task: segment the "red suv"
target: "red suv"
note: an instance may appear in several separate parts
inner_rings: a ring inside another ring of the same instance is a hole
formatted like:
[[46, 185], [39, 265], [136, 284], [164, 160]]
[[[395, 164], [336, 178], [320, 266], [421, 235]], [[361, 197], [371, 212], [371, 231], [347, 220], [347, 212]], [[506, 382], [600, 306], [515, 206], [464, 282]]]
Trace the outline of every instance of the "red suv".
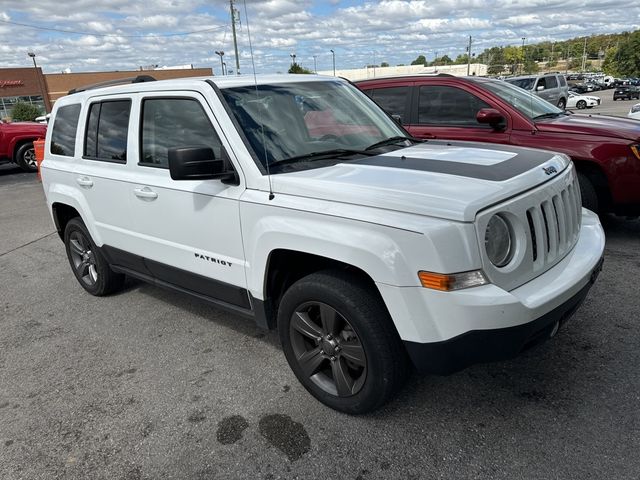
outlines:
[[356, 82], [357, 86], [389, 113], [400, 118], [405, 128], [415, 137], [429, 139], [449, 139], [500, 143], [558, 151], [570, 156], [578, 169], [584, 207], [595, 211], [634, 215], [640, 214], [640, 121], [616, 117], [569, 114], [542, 99], [504, 81], [473, 77], [457, 77], [441, 74], [433, 76], [413, 76], [375, 79]]

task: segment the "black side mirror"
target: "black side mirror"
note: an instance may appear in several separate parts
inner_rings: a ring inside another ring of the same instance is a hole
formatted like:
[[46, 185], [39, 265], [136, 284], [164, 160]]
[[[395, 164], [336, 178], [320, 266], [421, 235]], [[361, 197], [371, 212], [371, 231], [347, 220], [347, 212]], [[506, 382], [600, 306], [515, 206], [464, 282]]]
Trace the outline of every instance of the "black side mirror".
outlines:
[[402, 126], [403, 124], [402, 118], [400, 115], [394, 114], [390, 116], [392, 117], [392, 118], [398, 125]]
[[231, 166], [230, 162], [226, 156], [226, 151], [222, 147], [222, 158], [216, 159], [213, 151], [210, 147], [198, 146], [184, 146], [186, 147], [172, 148], [168, 150], [168, 160], [170, 173], [172, 180], [196, 180], [219, 179], [226, 183], [235, 183], [232, 181], [237, 181], [237, 175]]

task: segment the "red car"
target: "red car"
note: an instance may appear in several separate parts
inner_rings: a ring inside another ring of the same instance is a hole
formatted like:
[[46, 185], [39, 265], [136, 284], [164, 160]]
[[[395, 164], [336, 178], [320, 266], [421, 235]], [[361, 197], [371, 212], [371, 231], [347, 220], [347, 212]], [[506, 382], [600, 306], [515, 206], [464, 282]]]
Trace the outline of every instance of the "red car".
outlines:
[[0, 120], [0, 163], [12, 162], [18, 164], [24, 171], [33, 172], [37, 171], [37, 167], [34, 150], [33, 141], [39, 138], [45, 138], [47, 125], [34, 122], [21, 122], [5, 123]]
[[426, 139], [445, 139], [490, 142], [551, 150], [564, 153], [572, 158], [578, 170], [584, 206], [594, 211], [633, 215], [640, 215], [640, 121], [610, 116], [571, 114], [506, 82], [484, 78], [441, 75], [432, 76], [413, 76], [375, 79], [355, 82], [357, 86], [389, 113], [400, 118], [405, 128], [415, 137]]

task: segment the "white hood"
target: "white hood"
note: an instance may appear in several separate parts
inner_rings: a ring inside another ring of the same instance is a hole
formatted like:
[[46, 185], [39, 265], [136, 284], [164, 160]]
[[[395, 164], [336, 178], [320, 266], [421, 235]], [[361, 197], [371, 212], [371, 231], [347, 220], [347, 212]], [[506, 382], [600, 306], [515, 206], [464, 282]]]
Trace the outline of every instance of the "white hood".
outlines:
[[425, 143], [376, 156], [347, 161], [326, 167], [272, 175], [273, 192], [278, 193], [359, 205], [467, 222], [473, 221], [478, 211], [521, 193], [554, 178], [570, 164], [568, 156], [547, 151], [498, 145], [463, 142], [430, 141]]

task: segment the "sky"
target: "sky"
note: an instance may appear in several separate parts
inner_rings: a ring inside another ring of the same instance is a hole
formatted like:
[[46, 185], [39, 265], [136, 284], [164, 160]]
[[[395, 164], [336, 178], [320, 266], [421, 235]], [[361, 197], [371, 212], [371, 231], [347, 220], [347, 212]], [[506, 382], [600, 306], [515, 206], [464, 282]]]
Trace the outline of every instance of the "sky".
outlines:
[[[465, 51], [469, 34], [473, 39], [472, 53], [479, 53], [486, 47], [505, 45], [521, 45], [524, 36], [527, 44], [547, 40], [556, 41], [585, 35], [628, 31], [640, 28], [640, 1], [610, 0], [526, 0], [389, 0], [377, 1], [355, 0], [245, 0], [234, 0], [241, 20], [237, 26], [240, 73], [252, 73], [249, 36], [253, 47], [253, 58], [257, 73], [286, 72], [291, 62], [290, 54], [295, 54], [297, 63], [312, 70], [332, 70], [332, 49], [334, 49], [337, 69], [360, 68], [368, 64], [407, 64], [423, 53], [429, 60], [447, 53], [452, 58]], [[129, 70], [151, 65], [170, 66], [192, 64], [196, 67], [213, 67], [215, 75], [220, 73], [220, 58], [213, 52], [223, 50], [228, 70], [235, 71], [229, 4], [227, 0], [0, 0], [0, 67], [27, 67], [33, 65], [27, 51], [35, 51], [38, 64], [45, 73], [120, 70]]]

